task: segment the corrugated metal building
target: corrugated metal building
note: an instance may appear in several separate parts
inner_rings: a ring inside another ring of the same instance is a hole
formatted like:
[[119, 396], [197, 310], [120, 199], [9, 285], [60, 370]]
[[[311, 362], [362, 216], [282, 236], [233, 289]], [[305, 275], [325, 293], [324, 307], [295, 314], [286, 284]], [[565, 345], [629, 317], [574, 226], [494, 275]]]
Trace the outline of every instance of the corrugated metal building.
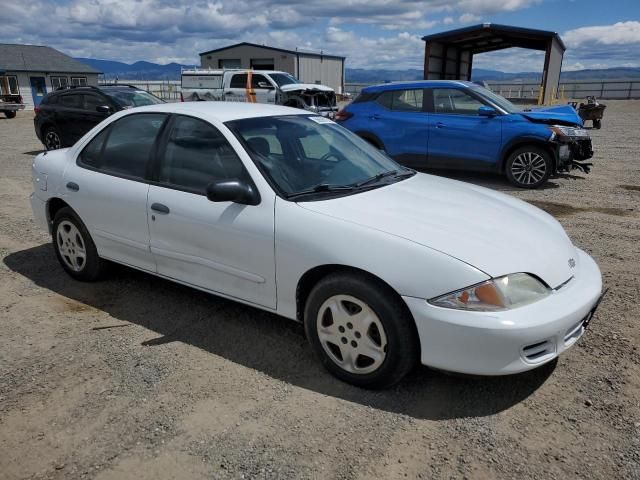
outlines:
[[97, 85], [100, 72], [50, 47], [44, 46], [13, 44], [0, 44], [0, 87], [3, 93], [16, 94], [21, 95], [27, 109], [32, 109], [39, 104], [46, 93], [67, 85]]
[[344, 92], [345, 73], [344, 69], [345, 57], [277, 48], [245, 42], [201, 53], [200, 54], [202, 68], [252, 68], [258, 70], [278, 70], [290, 73], [304, 83], [327, 85], [335, 89], [339, 94]]

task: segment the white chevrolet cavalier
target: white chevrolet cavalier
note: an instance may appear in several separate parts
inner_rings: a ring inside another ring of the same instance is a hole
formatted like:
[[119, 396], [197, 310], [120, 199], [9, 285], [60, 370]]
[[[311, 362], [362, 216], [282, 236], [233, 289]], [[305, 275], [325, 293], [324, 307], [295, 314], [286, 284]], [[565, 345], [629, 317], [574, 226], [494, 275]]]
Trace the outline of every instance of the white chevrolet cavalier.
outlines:
[[544, 212], [524, 202], [487, 189], [415, 172], [400, 165], [332, 121], [297, 109], [253, 104], [205, 102], [155, 105], [115, 113], [84, 136], [74, 147], [37, 155], [33, 165], [34, 192], [30, 198], [37, 223], [51, 232], [55, 251], [63, 268], [76, 280], [97, 280], [109, 260], [303, 322], [309, 341], [324, 365], [337, 377], [359, 386], [384, 387], [399, 381], [416, 363], [451, 371], [485, 375], [511, 374], [541, 366], [572, 346], [583, 333], [601, 297], [601, 273], [592, 258], [574, 246], [558, 222]]

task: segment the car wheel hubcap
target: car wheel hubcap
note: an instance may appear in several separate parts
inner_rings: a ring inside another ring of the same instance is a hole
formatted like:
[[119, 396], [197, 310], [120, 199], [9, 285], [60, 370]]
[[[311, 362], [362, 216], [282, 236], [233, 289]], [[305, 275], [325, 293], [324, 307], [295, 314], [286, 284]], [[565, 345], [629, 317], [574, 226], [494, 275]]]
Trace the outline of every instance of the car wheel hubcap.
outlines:
[[346, 295], [335, 295], [326, 300], [319, 309], [316, 325], [318, 337], [324, 350], [332, 361], [344, 370], [351, 373], [362, 374], [370, 373], [378, 369], [385, 360], [387, 353], [387, 339], [383, 326], [375, 312], [364, 302], [354, 297]]
[[58, 149], [61, 148], [61, 142], [59, 137], [57, 133], [53, 131], [48, 131], [45, 137], [45, 143], [46, 147], [50, 150]]
[[516, 157], [512, 164], [511, 169], [512, 174], [516, 181], [522, 184], [529, 185], [537, 183], [544, 177], [547, 168], [544, 158], [539, 154], [532, 152], [523, 152]]
[[84, 267], [86, 263], [86, 249], [84, 240], [78, 228], [72, 223], [66, 220], [61, 222], [58, 226], [56, 234], [57, 238], [57, 247], [61, 257], [66, 265], [75, 272], [80, 272]]

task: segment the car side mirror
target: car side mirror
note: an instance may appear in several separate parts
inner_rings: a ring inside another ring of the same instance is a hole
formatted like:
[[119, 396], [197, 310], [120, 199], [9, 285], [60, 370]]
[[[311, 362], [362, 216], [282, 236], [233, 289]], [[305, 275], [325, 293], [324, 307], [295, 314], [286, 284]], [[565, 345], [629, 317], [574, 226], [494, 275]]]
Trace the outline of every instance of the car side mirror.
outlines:
[[208, 185], [206, 189], [206, 195], [209, 200], [213, 202], [232, 202], [247, 205], [257, 205], [261, 202], [259, 194], [252, 185], [245, 181], [236, 179], [214, 182]]
[[480, 106], [478, 110], [478, 114], [479, 116], [488, 117], [493, 117], [498, 115], [498, 113], [496, 109], [492, 107], [486, 106]]
[[96, 111], [100, 113], [110, 114], [112, 111], [111, 107], [106, 105], [101, 105], [96, 107]]
[[272, 87], [272, 85], [266, 82], [258, 82], [258, 88], [269, 89], [273, 88]]

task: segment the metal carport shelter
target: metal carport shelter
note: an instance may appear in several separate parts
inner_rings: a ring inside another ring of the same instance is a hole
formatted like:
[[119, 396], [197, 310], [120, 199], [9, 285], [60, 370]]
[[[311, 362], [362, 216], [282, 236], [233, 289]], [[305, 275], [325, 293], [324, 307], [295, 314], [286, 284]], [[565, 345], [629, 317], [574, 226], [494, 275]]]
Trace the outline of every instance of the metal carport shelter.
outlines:
[[541, 103], [550, 103], [557, 95], [563, 56], [566, 48], [559, 35], [555, 32], [487, 23], [425, 36], [421, 39], [425, 41], [424, 79], [450, 79], [471, 80], [473, 55], [515, 47], [545, 51], [545, 59], [541, 87]]

